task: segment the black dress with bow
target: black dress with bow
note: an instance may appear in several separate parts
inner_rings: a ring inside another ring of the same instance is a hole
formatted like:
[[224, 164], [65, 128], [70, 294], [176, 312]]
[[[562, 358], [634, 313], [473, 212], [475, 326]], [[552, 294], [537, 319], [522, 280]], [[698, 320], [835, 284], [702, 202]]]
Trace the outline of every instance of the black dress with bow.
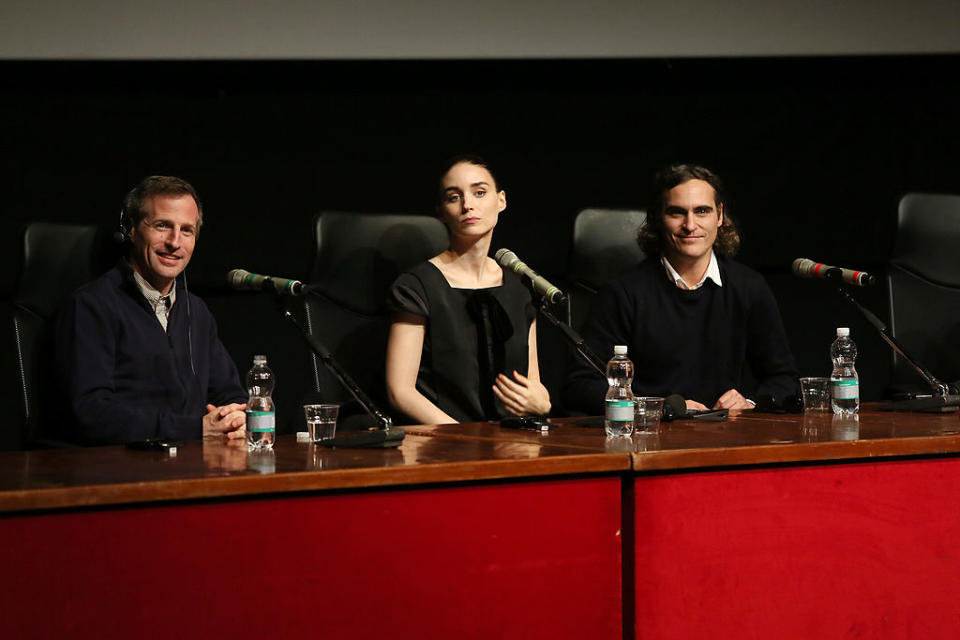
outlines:
[[536, 312], [529, 291], [515, 274], [504, 270], [503, 285], [482, 289], [460, 289], [451, 287], [437, 267], [427, 261], [399, 276], [392, 286], [388, 299], [388, 308], [393, 312], [405, 312], [426, 317], [426, 330], [417, 381], [417, 390], [451, 417], [462, 422], [496, 420], [507, 414], [492, 390], [494, 379], [499, 372], [511, 377], [514, 370], [526, 376], [528, 368], [528, 343], [529, 329]]

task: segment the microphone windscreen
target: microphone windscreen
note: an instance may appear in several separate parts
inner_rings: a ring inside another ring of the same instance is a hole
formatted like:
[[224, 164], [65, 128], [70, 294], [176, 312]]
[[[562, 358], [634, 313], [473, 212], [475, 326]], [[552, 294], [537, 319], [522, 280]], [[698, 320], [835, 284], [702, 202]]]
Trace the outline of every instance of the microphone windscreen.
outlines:
[[514, 265], [519, 261], [515, 253], [506, 248], [501, 248], [495, 252], [495, 259], [501, 267], [511, 270], [514, 269]]
[[807, 258], [796, 258], [792, 264], [792, 270], [794, 275], [805, 278], [812, 277], [817, 263]]
[[675, 419], [680, 419], [686, 416], [687, 411], [685, 398], [678, 394], [672, 394], [665, 397], [664, 402], [664, 406], [662, 419], [667, 421]]
[[234, 269], [228, 272], [227, 277], [228, 284], [235, 289], [243, 288], [247, 281], [247, 279], [253, 274], [243, 269]]

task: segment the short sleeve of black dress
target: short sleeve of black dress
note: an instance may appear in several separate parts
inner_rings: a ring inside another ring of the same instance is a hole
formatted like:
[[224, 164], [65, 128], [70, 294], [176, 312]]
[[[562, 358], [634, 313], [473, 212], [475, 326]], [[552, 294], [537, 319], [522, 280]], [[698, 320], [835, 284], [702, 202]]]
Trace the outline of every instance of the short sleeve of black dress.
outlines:
[[458, 421], [496, 420], [507, 414], [492, 392], [493, 381], [499, 372], [511, 376], [514, 370], [527, 375], [529, 329], [535, 314], [529, 292], [516, 275], [505, 271], [503, 285], [485, 289], [458, 289], [450, 286], [440, 271], [431, 262], [425, 262], [398, 277], [391, 288], [387, 305], [392, 312], [403, 312], [425, 317], [426, 329], [416, 388], [443, 411]]

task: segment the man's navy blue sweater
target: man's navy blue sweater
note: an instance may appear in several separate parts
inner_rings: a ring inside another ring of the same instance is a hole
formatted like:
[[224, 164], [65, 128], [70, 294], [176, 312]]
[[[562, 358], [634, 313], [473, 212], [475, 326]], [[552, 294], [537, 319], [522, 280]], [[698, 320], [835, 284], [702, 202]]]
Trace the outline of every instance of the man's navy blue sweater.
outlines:
[[57, 328], [57, 360], [76, 426], [76, 440], [90, 444], [120, 443], [154, 437], [177, 439], [194, 439], [202, 437], [202, 420], [207, 402], [216, 406], [247, 401], [235, 365], [217, 336], [216, 324], [205, 304], [178, 281], [176, 301], [171, 309], [166, 333], [134, 281], [132, 269], [122, 262], [96, 280], [78, 289], [60, 315]]

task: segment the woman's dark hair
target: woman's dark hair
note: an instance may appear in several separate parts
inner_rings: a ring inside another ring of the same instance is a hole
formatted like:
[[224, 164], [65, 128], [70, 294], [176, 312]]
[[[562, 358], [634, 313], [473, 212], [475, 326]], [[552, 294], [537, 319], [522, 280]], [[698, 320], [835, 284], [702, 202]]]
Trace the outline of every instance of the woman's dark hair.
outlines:
[[739, 247], [740, 238], [735, 226], [726, 209], [726, 193], [722, 180], [712, 171], [702, 166], [685, 164], [667, 166], [655, 175], [650, 207], [645, 221], [638, 230], [637, 242], [647, 255], [657, 255], [661, 253], [664, 242], [663, 214], [665, 205], [664, 199], [668, 191], [677, 186], [691, 180], [701, 180], [711, 185], [715, 192], [715, 203], [718, 210], [723, 207], [723, 222], [718, 231], [714, 248], [721, 256], [734, 256]]
[[438, 184], [437, 205], [440, 206], [443, 202], [444, 197], [443, 178], [454, 166], [463, 163], [467, 163], [485, 168], [490, 174], [494, 182], [492, 186], [494, 191], [500, 192], [499, 182], [496, 176], [485, 159], [476, 154], [458, 154], [448, 159], [443, 165], [442, 169], [439, 173]]

